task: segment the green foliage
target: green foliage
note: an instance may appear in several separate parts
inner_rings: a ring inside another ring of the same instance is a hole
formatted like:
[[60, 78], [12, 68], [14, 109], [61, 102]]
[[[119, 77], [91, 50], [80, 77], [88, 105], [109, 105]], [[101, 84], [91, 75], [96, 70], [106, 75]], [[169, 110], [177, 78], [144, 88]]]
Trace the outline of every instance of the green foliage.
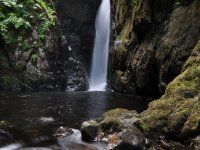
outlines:
[[56, 19], [55, 15], [55, 11], [50, 7], [53, 7], [49, 5], [43, 0], [0, 0], [0, 36], [4, 39], [6, 43], [14, 44], [18, 44], [19, 48], [21, 45], [21, 49], [28, 48], [27, 43], [24, 42], [25, 38], [33, 36], [31, 35], [34, 29], [37, 32], [38, 38], [34, 40], [36, 40], [35, 45], [38, 46], [42, 43], [41, 41], [45, 39], [45, 34], [49, 31], [51, 27], [55, 25]]
[[36, 63], [38, 59], [38, 54], [34, 53], [33, 55], [32, 53], [31, 59], [32, 63]]

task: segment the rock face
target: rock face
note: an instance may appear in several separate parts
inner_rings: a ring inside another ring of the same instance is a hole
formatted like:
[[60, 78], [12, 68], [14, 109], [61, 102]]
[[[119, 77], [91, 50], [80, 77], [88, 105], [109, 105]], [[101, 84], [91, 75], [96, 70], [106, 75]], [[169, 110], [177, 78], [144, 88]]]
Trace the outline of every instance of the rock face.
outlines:
[[92, 55], [93, 46], [95, 34], [95, 20], [97, 11], [100, 4], [101, 0], [57, 0], [55, 3], [55, 7], [57, 11], [57, 14], [59, 22], [65, 36], [66, 36], [67, 40], [70, 44], [69, 44], [72, 49], [73, 55], [77, 57], [77, 58], [83, 65], [85, 69], [86, 69], [88, 73], [90, 69], [90, 63]]
[[[14, 28], [11, 21], [9, 27], [8, 32], [12, 33], [11, 35], [4, 30], [5, 34], [0, 34], [0, 90], [5, 91], [25, 91], [58, 90], [87, 90], [87, 83], [84, 69], [81, 64], [73, 54], [65, 36], [63, 36], [59, 26], [54, 16], [54, 9], [49, 6], [53, 5], [48, 5], [44, 2], [45, 7], [42, 9], [35, 8], [32, 10], [26, 10], [32, 17], [34, 21], [30, 20], [26, 22], [30, 24], [30, 28], [20, 27], [22, 28], [18, 28], [15, 21]], [[12, 9], [7, 9], [7, 5], [2, 5], [1, 10], [5, 15], [11, 13], [19, 13]], [[25, 2], [20, 2], [21, 6], [27, 7]], [[40, 19], [43, 14], [43, 19], [43, 23]], [[48, 9], [51, 12], [47, 12], [44, 8]], [[52, 20], [47, 16], [51, 16]], [[4, 20], [2, 23], [6, 22]], [[32, 2], [35, 4], [36, 2]], [[18, 16], [19, 14], [15, 15]]]
[[147, 0], [143, 1], [129, 1], [113, 0], [113, 36], [114, 34], [112, 47], [110, 52], [109, 81], [111, 88], [118, 92], [136, 93], [141, 95], [156, 96], [163, 93], [167, 84], [173, 80], [181, 71], [183, 65], [191, 53], [195, 45], [200, 38], [200, 16], [199, 14], [200, 2], [197, 0], [182, 3], [178, 5], [175, 1], [157, 0], [152, 2]]
[[193, 51], [191, 55], [184, 66], [180, 75], [173, 80], [167, 87], [166, 91], [162, 98], [153, 102], [149, 104], [149, 109], [142, 113], [141, 125], [145, 132], [149, 135], [153, 132], [160, 130], [166, 134], [172, 134], [175, 138], [183, 140], [190, 140], [194, 137], [198, 136], [200, 132], [200, 120], [199, 116], [200, 112], [200, 58], [200, 41]]
[[[68, 49], [68, 45], [66, 42], [65, 38], [61, 39], [61, 33], [59, 28], [53, 28], [46, 36], [46, 41], [44, 41], [43, 45], [37, 48], [31, 48], [26, 51], [20, 51], [18, 45], [12, 44], [5, 44], [0, 51], [0, 69], [1, 67], [0, 76], [0, 90], [5, 91], [33, 91], [56, 90], [83, 90], [87, 89], [87, 83], [85, 77], [85, 73], [81, 65], [73, 56]], [[29, 44], [33, 36], [31, 36], [26, 38]], [[37, 54], [34, 53], [37, 52]]]

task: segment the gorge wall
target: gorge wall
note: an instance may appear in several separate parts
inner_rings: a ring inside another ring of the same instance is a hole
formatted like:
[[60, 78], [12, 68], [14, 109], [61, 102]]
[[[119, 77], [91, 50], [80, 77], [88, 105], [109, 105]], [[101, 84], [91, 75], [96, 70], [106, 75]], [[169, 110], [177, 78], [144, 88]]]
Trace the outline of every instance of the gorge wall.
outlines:
[[87, 72], [87, 73], [90, 71], [92, 52], [94, 44], [95, 32], [95, 21], [98, 8], [100, 6], [101, 0], [57, 0], [55, 3], [55, 7], [57, 11], [57, 15], [60, 25], [61, 28], [69, 44], [72, 49], [72, 53], [76, 56], [78, 60], [80, 60]]
[[[112, 25], [109, 60], [108, 79], [108, 83], [110, 88], [117, 92], [132, 93], [149, 96], [159, 96], [163, 94], [167, 84], [180, 74], [181, 69], [200, 37], [200, 12], [199, 8], [200, 4], [199, 0], [185, 0], [178, 2], [174, 0], [166, 1], [168, 0], [146, 0], [142, 1], [130, 0], [112, 0]], [[1, 77], [0, 90], [7, 90], [86, 90], [88, 85], [87, 82], [87, 76], [90, 70], [95, 31], [95, 17], [101, 0], [58, 0], [54, 2], [58, 24], [54, 27], [46, 34], [46, 38], [41, 46], [34, 48], [30, 48], [25, 51], [19, 51], [19, 45], [13, 44], [6, 44], [2, 37], [0, 50], [1, 54], [0, 79]], [[34, 28], [38, 28], [38, 24], [29, 31], [30, 34], [26, 35], [25, 40], [30, 45], [36, 41], [38, 34]]]
[[[1, 29], [0, 40], [0, 91], [41, 91], [48, 90], [46, 91], [57, 90], [87, 90], [87, 83], [84, 70], [81, 64], [72, 53], [68, 43], [60, 28], [56, 19], [54, 7], [49, 1], [42, 1], [42, 4], [35, 1], [20, 1], [17, 3], [13, 3], [13, 5], [9, 5], [9, 3], [1, 3], [0, 8], [1, 21], [0, 24]], [[10, 13], [21, 18], [13, 19], [9, 16]]]
[[[90, 66], [95, 34], [95, 20], [97, 11], [100, 4], [101, 0], [56, 0], [52, 9], [56, 9], [56, 18], [57, 16], [56, 24], [46, 33], [45, 40], [43, 40], [43, 44], [35, 47], [26, 49], [25, 51], [21, 50], [17, 43], [5, 43], [4, 39], [1, 36], [1, 45], [0, 49], [1, 53], [0, 80], [1, 80], [0, 89], [6, 91], [14, 91], [57, 90], [87, 90], [88, 86], [87, 76], [90, 70]], [[37, 30], [31, 29], [27, 35], [21, 35], [28, 45], [37, 41], [38, 35]], [[34, 16], [36, 24], [34, 28], [38, 29], [40, 25], [38, 16]], [[18, 38], [18, 32], [14, 27], [9, 30], [14, 33], [14, 38]], [[0, 9], [4, 10], [7, 6], [0, 8]], [[46, 1], [47, 5], [52, 5], [47, 1]], [[46, 11], [44, 10], [38, 13], [43, 13]], [[23, 5], [25, 3], [19, 2]]]
[[177, 3], [173, 0], [169, 1], [165, 0], [159, 0], [153, 1], [149, 0], [139, 1], [129, 1], [113, 0], [113, 32], [113, 41], [110, 53], [110, 57], [109, 82], [112, 89], [119, 92], [136, 93], [141, 95], [156, 96], [163, 93], [167, 84], [180, 74], [182, 67], [192, 51], [192, 50], [200, 38], [200, 1], [197, 0], [193, 1], [184, 1]]

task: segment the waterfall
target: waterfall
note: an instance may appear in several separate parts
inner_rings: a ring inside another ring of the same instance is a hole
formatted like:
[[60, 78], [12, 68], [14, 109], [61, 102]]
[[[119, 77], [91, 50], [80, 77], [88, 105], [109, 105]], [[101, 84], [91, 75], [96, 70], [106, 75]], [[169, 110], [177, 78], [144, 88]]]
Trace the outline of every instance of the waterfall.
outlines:
[[90, 86], [90, 91], [105, 91], [105, 90], [107, 83], [107, 74], [108, 54], [109, 48], [110, 28], [110, 0], [102, 0], [102, 2], [97, 14], [95, 25], [96, 29], [96, 33], [94, 47], [93, 51], [92, 64], [90, 78], [89, 82]]

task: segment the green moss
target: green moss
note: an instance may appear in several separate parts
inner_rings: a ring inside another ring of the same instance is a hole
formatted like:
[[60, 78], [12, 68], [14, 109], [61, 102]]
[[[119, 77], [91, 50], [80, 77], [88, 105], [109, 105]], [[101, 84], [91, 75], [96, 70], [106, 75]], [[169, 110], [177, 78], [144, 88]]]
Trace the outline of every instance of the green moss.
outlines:
[[114, 118], [119, 117], [126, 113], [130, 112], [130, 111], [125, 109], [117, 108], [118, 109], [111, 110], [103, 114], [103, 115], [105, 118], [112, 117], [116, 117]]
[[133, 118], [138, 118], [139, 116], [136, 111], [131, 111], [124, 109], [118, 108], [107, 112], [103, 114], [104, 118], [118, 118], [118, 120], [128, 119]]
[[193, 93], [196, 95], [198, 93], [200, 86], [200, 65], [192, 65], [187, 69], [171, 83], [168, 86], [166, 90], [166, 95], [165, 95], [167, 98], [172, 97], [174, 97], [178, 99], [182, 99], [184, 97], [184, 93], [188, 92]]
[[176, 133], [177, 135], [181, 135], [184, 139], [189, 137], [187, 135], [200, 132], [200, 116], [199, 118], [200, 110], [200, 99], [199, 97], [200, 89], [200, 41], [194, 49], [193, 52], [187, 61], [184, 67], [181, 74], [170, 83], [167, 87], [165, 94], [160, 99], [153, 102], [149, 104], [149, 109], [141, 114], [141, 126], [144, 130], [147, 135], [154, 130], [160, 129], [161, 130], [167, 127], [169, 132]]
[[131, 111], [124, 109], [119, 108], [117, 109], [116, 109], [109, 111], [103, 114], [104, 118], [100, 123], [101, 127], [103, 130], [104, 131], [113, 131], [111, 132], [119, 131], [121, 128], [126, 127], [132, 126], [134, 123], [134, 122], [138, 121], [139, 116], [138, 116], [137, 112], [133, 111]]
[[180, 130], [184, 127], [185, 121], [187, 121], [188, 118], [191, 114], [192, 110], [195, 105], [198, 105], [198, 101], [195, 100], [197, 99], [186, 99], [188, 100], [178, 102], [176, 105], [176, 106], [173, 111], [170, 115], [168, 119], [168, 130], [171, 132], [180, 132]]
[[191, 107], [191, 111], [190, 115], [184, 125], [183, 130], [182, 128], [182, 133], [184, 133], [190, 131], [190, 130], [195, 132], [200, 130], [200, 115], [199, 117], [200, 111], [200, 100], [196, 98], [194, 100], [195, 102], [192, 108]]
[[113, 133], [114, 132], [118, 132], [120, 129], [120, 120], [118, 118], [112, 117], [107, 117], [105, 118], [104, 119], [104, 120], [100, 122], [100, 126], [103, 131], [105, 132], [109, 132]]

